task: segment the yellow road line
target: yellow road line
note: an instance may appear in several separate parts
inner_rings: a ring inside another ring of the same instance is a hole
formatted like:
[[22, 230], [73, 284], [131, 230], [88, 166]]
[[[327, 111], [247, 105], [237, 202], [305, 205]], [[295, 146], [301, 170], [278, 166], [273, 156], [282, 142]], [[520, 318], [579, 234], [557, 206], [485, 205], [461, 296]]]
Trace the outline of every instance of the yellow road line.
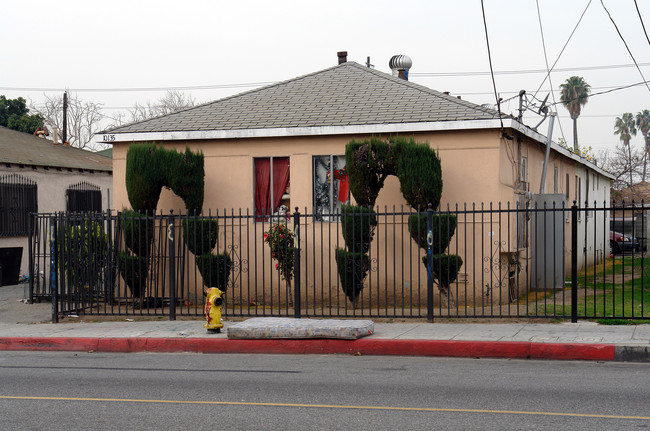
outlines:
[[152, 403], [215, 405], [263, 406], [274, 407], [294, 407], [315, 408], [373, 410], [400, 411], [437, 412], [470, 413], [506, 414], [517, 415], [533, 415], [590, 418], [615, 419], [650, 420], [650, 416], [609, 415], [553, 412], [527, 411], [503, 410], [475, 409], [435, 408], [417, 407], [379, 406], [345, 405], [311, 404], [291, 403], [252, 402], [220, 401], [203, 401], [169, 400], [130, 399], [108, 398], [50, 397], [24, 396], [0, 396], [0, 399], [19, 400], [83, 401], [98, 402]]

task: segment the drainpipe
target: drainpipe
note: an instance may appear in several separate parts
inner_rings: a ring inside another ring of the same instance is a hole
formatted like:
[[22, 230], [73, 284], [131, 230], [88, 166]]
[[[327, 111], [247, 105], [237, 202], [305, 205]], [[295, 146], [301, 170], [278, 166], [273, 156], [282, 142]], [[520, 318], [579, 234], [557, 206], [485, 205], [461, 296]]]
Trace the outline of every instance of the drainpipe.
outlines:
[[540, 194], [545, 194], [545, 184], [549, 158], [552, 139], [552, 135], [555, 116], [555, 113], [551, 113], [550, 116], [549, 128], [547, 136], [546, 150], [545, 152], [544, 167], [542, 173], [541, 183], [540, 188]]

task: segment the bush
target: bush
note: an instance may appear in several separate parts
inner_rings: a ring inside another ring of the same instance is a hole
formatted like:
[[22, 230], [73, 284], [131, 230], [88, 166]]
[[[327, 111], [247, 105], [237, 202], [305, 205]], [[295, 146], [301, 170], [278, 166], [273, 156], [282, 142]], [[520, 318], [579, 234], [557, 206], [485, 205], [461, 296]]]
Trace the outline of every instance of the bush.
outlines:
[[358, 205], [366, 207], [374, 207], [378, 195], [387, 176], [396, 174], [397, 161], [399, 157], [399, 145], [373, 136], [371, 139], [358, 142], [354, 140], [347, 144], [345, 153], [346, 163], [350, 184], [350, 189]]
[[138, 298], [142, 296], [144, 292], [149, 263], [147, 258], [143, 256], [131, 255], [124, 251], [119, 253], [118, 260], [118, 268], [121, 275], [127, 285], [130, 289], [133, 296]]
[[126, 158], [126, 173], [125, 180], [128, 198], [131, 205], [136, 211], [149, 212], [154, 212], [156, 208], [164, 183], [161, 179], [161, 168], [158, 155], [161, 150], [164, 151], [161, 147], [157, 147], [152, 143], [146, 144], [133, 144], [129, 147]]
[[196, 257], [197, 266], [202, 277], [204, 285], [210, 287], [216, 287], [223, 292], [227, 291], [228, 282], [233, 264], [230, 256], [226, 253], [216, 255], [211, 253], [206, 253]]
[[[451, 214], [433, 214], [432, 221], [432, 228], [433, 240], [432, 249], [434, 254], [442, 254], [447, 248], [451, 239], [455, 233], [457, 222], [456, 216]], [[408, 223], [409, 232], [413, 240], [415, 240], [420, 248], [427, 249], [427, 213], [417, 213], [409, 216]]]
[[204, 199], [204, 157], [202, 153], [194, 153], [187, 147], [185, 153], [179, 154], [175, 149], [167, 150], [152, 143], [144, 144], [134, 144], [130, 146], [127, 155], [126, 176], [125, 180], [129, 201], [134, 209], [138, 211], [151, 212], [155, 211], [163, 187], [168, 187], [177, 195], [182, 198], [189, 213], [193, 214], [201, 211]]
[[365, 253], [357, 252], [352, 252], [337, 248], [335, 251], [335, 256], [342, 289], [349, 300], [356, 306], [358, 298], [364, 286], [364, 281], [370, 268], [370, 259]]
[[[437, 255], [433, 255], [433, 265], [432, 272], [436, 280], [438, 280], [439, 285], [443, 287], [447, 287], [456, 280], [459, 271], [463, 263], [462, 257], [455, 255], [439, 254]], [[427, 267], [427, 257], [426, 255], [422, 257], [423, 264]]]
[[122, 229], [124, 233], [125, 246], [135, 254], [141, 256], [148, 256], [153, 237], [153, 220], [150, 220], [147, 216], [136, 211], [128, 210], [122, 210], [121, 217]]
[[374, 235], [375, 228], [377, 224], [377, 217], [372, 209], [365, 207], [349, 205], [342, 205], [341, 210], [341, 216], [342, 234], [348, 250], [355, 252], [367, 253], [370, 247], [370, 243]]
[[279, 271], [283, 279], [288, 282], [292, 281], [294, 270], [294, 260], [295, 240], [294, 236], [285, 223], [272, 224], [268, 232], [264, 232], [264, 242], [269, 245], [271, 252], [271, 257], [277, 262], [275, 266]]
[[209, 219], [201, 219], [191, 217], [182, 219], [183, 238], [190, 252], [197, 256], [208, 253], [215, 248], [218, 237], [218, 221]]
[[74, 283], [78, 286], [89, 286], [99, 280], [104, 269], [108, 261], [108, 240], [101, 223], [97, 221], [85, 220], [83, 223], [71, 226], [66, 229], [64, 235], [64, 267], [68, 280], [70, 284]]
[[410, 206], [421, 211], [426, 209], [430, 203], [435, 211], [438, 207], [440, 202], [443, 184], [442, 180], [441, 163], [439, 158], [435, 151], [430, 148], [427, 144], [417, 144], [412, 140], [407, 142], [402, 142], [399, 160], [397, 164], [397, 173], [400, 183], [400, 189], [402, 194]]

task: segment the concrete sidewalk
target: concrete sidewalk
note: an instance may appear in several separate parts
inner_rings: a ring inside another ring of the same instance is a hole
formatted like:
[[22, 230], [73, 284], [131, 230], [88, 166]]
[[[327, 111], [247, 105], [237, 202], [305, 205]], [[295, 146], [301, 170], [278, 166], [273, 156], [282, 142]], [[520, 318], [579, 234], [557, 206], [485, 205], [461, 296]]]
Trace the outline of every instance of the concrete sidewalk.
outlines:
[[124, 352], [280, 353], [289, 353], [440, 356], [592, 360], [604, 360], [650, 362], [650, 324], [613, 326], [590, 322], [568, 323], [429, 323], [425, 322], [393, 323], [375, 323], [373, 334], [356, 340], [318, 339], [228, 340], [226, 331], [234, 322], [224, 321], [225, 326], [220, 334], [210, 334], [204, 329], [202, 320], [189, 320], [129, 321], [128, 317], [120, 321], [89, 323], [32, 323], [47, 321], [51, 315], [50, 303], [28, 304], [19, 302], [23, 294], [23, 286], [0, 287], [0, 350], [58, 350]]

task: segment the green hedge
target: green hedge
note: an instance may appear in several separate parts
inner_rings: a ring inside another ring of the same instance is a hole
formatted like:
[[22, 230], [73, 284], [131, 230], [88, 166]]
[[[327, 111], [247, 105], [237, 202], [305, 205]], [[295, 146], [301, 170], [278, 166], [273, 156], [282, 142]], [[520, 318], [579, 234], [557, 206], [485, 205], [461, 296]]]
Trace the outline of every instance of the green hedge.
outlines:
[[[462, 257], [455, 255], [440, 254], [432, 256], [433, 264], [432, 270], [434, 277], [438, 281], [441, 286], [447, 287], [456, 280], [458, 274], [463, 262]], [[422, 257], [423, 265], [427, 268], [427, 257], [426, 255]]]
[[[432, 249], [435, 254], [441, 254], [446, 250], [455, 232], [457, 225], [457, 220], [455, 215], [451, 214], [433, 214], [432, 221], [432, 227], [433, 240]], [[427, 248], [427, 213], [410, 214], [408, 221], [408, 226], [411, 237], [415, 240], [419, 247], [425, 249]]]
[[357, 301], [364, 286], [364, 281], [370, 268], [370, 259], [365, 253], [353, 252], [337, 248], [335, 251], [335, 256], [337, 264], [338, 273], [341, 283], [341, 287], [348, 299], [356, 306]]
[[397, 176], [400, 182], [400, 189], [402, 194], [411, 207], [419, 211], [426, 210], [430, 203], [435, 211], [438, 207], [440, 202], [443, 184], [442, 180], [441, 163], [439, 158], [435, 151], [430, 148], [427, 144], [418, 144], [412, 140], [408, 141], [401, 141], [400, 156], [397, 165]]
[[120, 218], [126, 247], [135, 254], [141, 256], [148, 256], [153, 238], [153, 220], [143, 214], [136, 211], [128, 210], [122, 210]]
[[233, 263], [228, 254], [222, 253], [217, 255], [210, 253], [206, 253], [196, 257], [197, 266], [202, 277], [204, 285], [211, 287], [217, 287], [223, 292], [227, 291], [228, 283]]
[[183, 238], [190, 252], [197, 256], [211, 252], [215, 248], [218, 237], [218, 220], [202, 219], [198, 219], [190, 217], [182, 219]]
[[144, 256], [132, 255], [124, 251], [121, 251], [118, 256], [118, 268], [121, 275], [134, 297], [141, 297], [144, 293], [146, 286], [146, 279], [148, 272], [149, 260]]
[[346, 205], [342, 205], [341, 210], [341, 217], [342, 233], [347, 249], [353, 252], [358, 252], [367, 253], [374, 234], [377, 223], [377, 218], [375, 213], [372, 209], [360, 206]]

